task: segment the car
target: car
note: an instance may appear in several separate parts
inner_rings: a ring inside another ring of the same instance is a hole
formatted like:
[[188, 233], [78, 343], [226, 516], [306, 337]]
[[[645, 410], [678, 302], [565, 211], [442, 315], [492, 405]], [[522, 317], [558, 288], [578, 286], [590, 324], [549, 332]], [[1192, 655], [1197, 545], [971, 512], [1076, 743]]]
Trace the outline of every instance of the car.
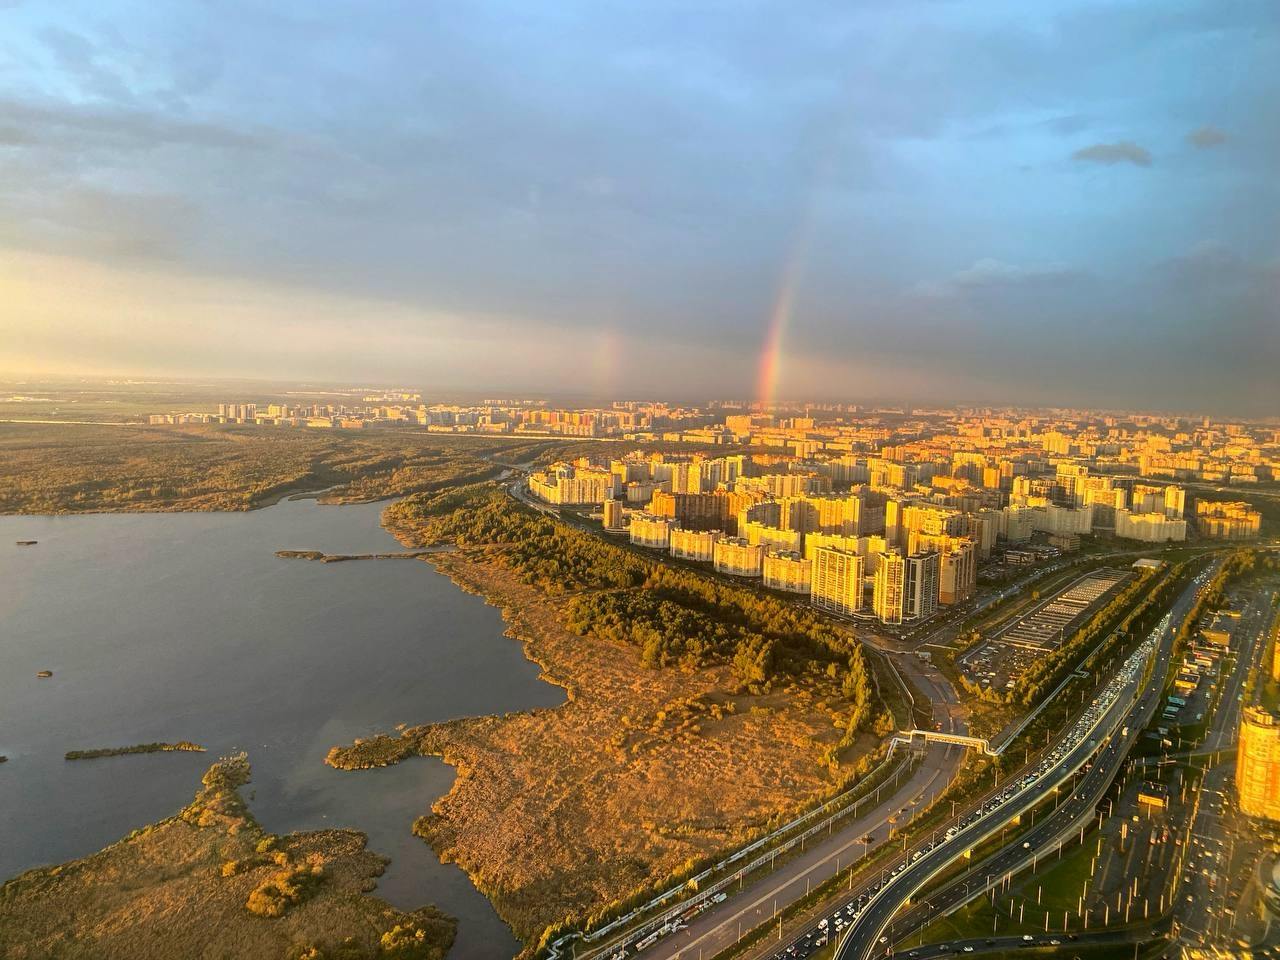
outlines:
[[882, 944], [886, 944], [888, 941], [888, 937], [886, 936], [881, 936], [878, 942]]
[[1034, 939], [1034, 937], [1028, 934], [1024, 934], [1022, 937], [1023, 942], [1032, 942]]

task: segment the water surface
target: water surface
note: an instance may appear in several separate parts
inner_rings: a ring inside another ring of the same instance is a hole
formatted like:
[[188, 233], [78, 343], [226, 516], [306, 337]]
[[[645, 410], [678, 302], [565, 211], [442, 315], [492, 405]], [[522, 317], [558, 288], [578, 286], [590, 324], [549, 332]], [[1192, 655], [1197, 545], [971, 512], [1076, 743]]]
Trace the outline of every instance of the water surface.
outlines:
[[[0, 879], [37, 865], [84, 856], [145, 824], [174, 813], [197, 790], [200, 775], [216, 755], [244, 749], [253, 764], [253, 781], [246, 789], [254, 814], [272, 832], [340, 826], [366, 831], [371, 849], [393, 858], [377, 893], [403, 909], [431, 901], [460, 918], [457, 959], [511, 957], [516, 940], [459, 868], [442, 864], [408, 828], [452, 782], [452, 770], [432, 757], [359, 774], [332, 770], [321, 762], [329, 747], [392, 726], [558, 704], [563, 691], [537, 680], [538, 670], [506, 636], [499, 611], [459, 589], [423, 561], [391, 560], [325, 564], [275, 558], [277, 548], [356, 553], [401, 549], [379, 526], [379, 504], [337, 507], [299, 499], [247, 514], [124, 514], [57, 517], [0, 517], [0, 752], [11, 759], [0, 767]], [[208, 746], [209, 754], [160, 754], [65, 762], [66, 750], [186, 739]], [[38, 539], [35, 547], [16, 547], [18, 539]]]

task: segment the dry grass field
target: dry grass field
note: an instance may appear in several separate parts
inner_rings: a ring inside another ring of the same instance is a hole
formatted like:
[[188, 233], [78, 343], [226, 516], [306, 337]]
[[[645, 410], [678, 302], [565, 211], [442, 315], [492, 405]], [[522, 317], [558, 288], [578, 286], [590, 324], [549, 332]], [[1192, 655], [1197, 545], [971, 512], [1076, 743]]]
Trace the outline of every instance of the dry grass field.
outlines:
[[0, 958], [6, 960], [168, 960], [191, 957], [233, 960], [392, 960], [440, 960], [454, 939], [455, 922], [429, 907], [411, 914], [398, 911], [368, 893], [386, 860], [366, 850], [364, 835], [350, 831], [323, 831], [275, 837], [264, 834], [243, 805], [238, 790], [248, 776], [247, 763], [237, 758], [213, 765], [196, 800], [176, 816], [143, 829], [94, 855], [62, 865], [30, 871], [0, 886]]
[[[462, 866], [526, 943], [536, 944], [547, 928], [568, 917], [583, 920], [702, 858], [711, 856], [830, 790], [848, 777], [875, 741], [865, 734], [841, 748], [850, 707], [829, 689], [799, 681], [756, 694], [744, 688], [728, 667], [651, 669], [640, 663], [633, 648], [571, 632], [562, 621], [562, 604], [516, 578], [479, 550], [434, 556], [430, 560], [462, 586], [502, 608], [511, 634], [543, 669], [544, 678], [566, 689], [568, 702], [556, 708], [453, 721], [406, 730], [403, 739], [366, 744], [372, 751], [334, 749], [329, 761], [339, 766], [392, 762], [410, 753], [439, 754], [459, 771], [454, 786], [414, 827], [444, 858]], [[834, 747], [842, 764], [828, 762]]]
[[294, 493], [334, 487], [325, 497], [334, 502], [367, 501], [474, 481], [500, 472], [483, 454], [497, 451], [520, 456], [521, 446], [482, 438], [458, 438], [405, 431], [348, 432], [266, 427], [159, 426], [0, 423], [0, 514], [25, 513], [59, 514], [83, 512], [249, 510]]

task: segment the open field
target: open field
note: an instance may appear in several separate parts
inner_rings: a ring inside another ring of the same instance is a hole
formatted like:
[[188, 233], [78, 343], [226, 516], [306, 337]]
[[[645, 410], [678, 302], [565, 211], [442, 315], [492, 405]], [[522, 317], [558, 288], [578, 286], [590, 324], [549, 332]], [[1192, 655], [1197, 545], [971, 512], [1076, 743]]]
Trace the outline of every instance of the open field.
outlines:
[[369, 501], [395, 495], [432, 490], [497, 475], [501, 468], [483, 456], [494, 452], [515, 457], [532, 444], [391, 430], [362, 433], [257, 427], [159, 427], [109, 425], [0, 423], [0, 513], [66, 513], [116, 511], [242, 510], [263, 506], [290, 494], [330, 487], [323, 498], [333, 502]]
[[334, 830], [278, 836], [265, 835], [243, 804], [238, 790], [249, 778], [248, 764], [240, 756], [213, 764], [195, 801], [176, 816], [137, 831], [94, 855], [62, 865], [30, 871], [0, 886], [0, 957], [4, 960], [170, 960], [177, 957], [234, 957], [238, 960], [320, 960], [324, 957], [351, 960], [441, 960], [454, 938], [455, 922], [429, 907], [406, 914], [367, 894], [386, 861], [366, 849], [362, 833]]
[[[754, 594], [717, 586], [716, 603], [672, 600], [662, 614], [685, 647], [662, 647], [649, 637], [624, 635], [610, 620], [589, 617], [583, 608], [613, 610], [634, 591], [664, 599], [659, 564], [611, 546], [543, 517], [517, 543], [548, 534], [560, 538], [560, 552], [521, 548], [508, 540], [502, 526], [512, 514], [522, 523], [535, 515], [484, 489], [440, 496], [440, 514], [416, 513], [413, 499], [388, 512], [385, 522], [408, 547], [438, 543], [444, 531], [454, 534], [461, 549], [429, 558], [443, 573], [502, 608], [512, 634], [543, 669], [545, 678], [567, 689], [568, 701], [557, 708], [437, 724], [331, 751], [330, 762], [343, 768], [385, 764], [416, 753], [441, 755], [459, 770], [455, 786], [414, 827], [446, 859], [460, 863], [527, 944], [534, 945], [566, 916], [585, 921], [762, 829], [838, 788], [864, 767], [881, 714], [869, 701], [862, 650], [848, 633], [790, 613], [787, 604], [762, 599], [760, 610], [725, 608]], [[583, 584], [611, 568], [611, 562], [640, 565], [636, 588]], [[782, 632], [794, 636], [803, 626], [839, 648], [817, 645], [810, 661], [783, 647]], [[578, 549], [604, 551], [593, 568], [581, 567]], [[539, 566], [554, 555], [565, 565], [554, 572]], [[766, 640], [758, 652], [739, 632]], [[860, 683], [848, 683], [854, 669], [864, 671]], [[467, 521], [466, 536], [453, 524]]]

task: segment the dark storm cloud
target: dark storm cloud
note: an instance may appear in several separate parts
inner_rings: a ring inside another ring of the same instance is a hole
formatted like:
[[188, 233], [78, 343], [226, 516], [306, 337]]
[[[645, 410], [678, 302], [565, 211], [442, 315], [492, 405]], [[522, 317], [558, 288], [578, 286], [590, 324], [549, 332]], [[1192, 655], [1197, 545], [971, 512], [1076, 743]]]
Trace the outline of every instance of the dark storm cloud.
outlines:
[[1077, 150], [1072, 155], [1073, 160], [1109, 165], [1128, 163], [1142, 167], [1150, 167], [1152, 160], [1149, 151], [1135, 143], [1128, 141], [1118, 141], [1113, 143], [1100, 143]]
[[[1196, 365], [1195, 344], [1159, 332], [1191, 330], [1213, 306], [1203, 297], [1167, 297], [1172, 263], [1212, 235], [1230, 249], [1274, 257], [1280, 204], [1271, 169], [1280, 134], [1270, 120], [1278, 31], [1276, 4], [1209, 0], [960, 4], [816, 2], [805, 6], [752, 2], [381, 3], [164, 5], [112, 1], [8, 9], [0, 17], [0, 244], [134, 268], [152, 261], [189, 275], [384, 301], [499, 329], [561, 331], [574, 338], [609, 330], [666, 346], [725, 350], [723, 366], [667, 374], [724, 391], [751, 379], [754, 358], [785, 277], [797, 278], [786, 349], [838, 362], [901, 352], [941, 391], [1000, 369], [1017, 390], [1072, 391], [1085, 373], [1059, 361], [1077, 348], [1091, 377], [1146, 363], [1175, 373]], [[1263, 327], [1265, 301], [1215, 281], [1242, 336]], [[1231, 131], [1233, 150], [1190, 167], [1179, 145], [1212, 146], [1207, 116]], [[1066, 329], [1116, 343], [1110, 350], [1057, 341]], [[1112, 387], [1119, 402], [1142, 398], [1118, 375]]]

